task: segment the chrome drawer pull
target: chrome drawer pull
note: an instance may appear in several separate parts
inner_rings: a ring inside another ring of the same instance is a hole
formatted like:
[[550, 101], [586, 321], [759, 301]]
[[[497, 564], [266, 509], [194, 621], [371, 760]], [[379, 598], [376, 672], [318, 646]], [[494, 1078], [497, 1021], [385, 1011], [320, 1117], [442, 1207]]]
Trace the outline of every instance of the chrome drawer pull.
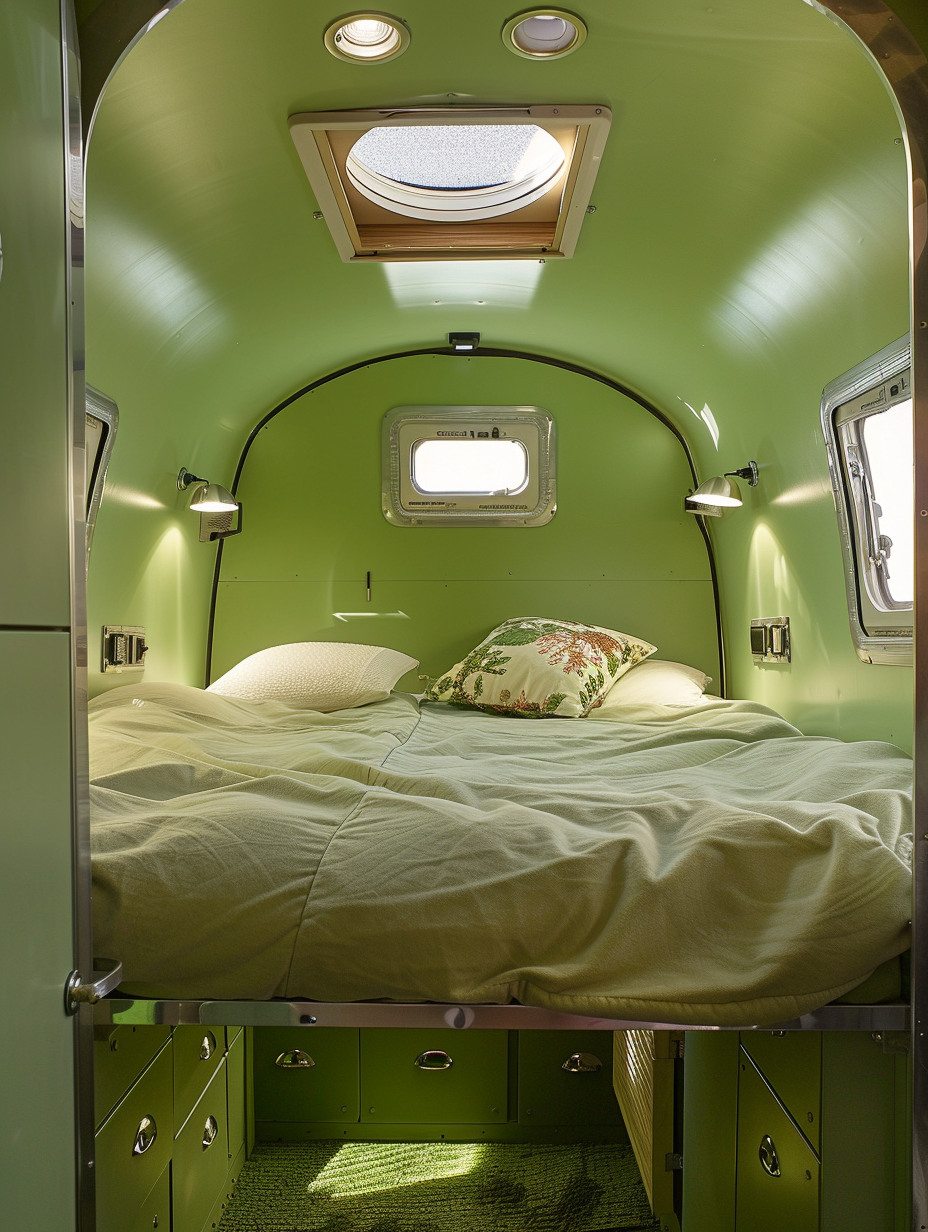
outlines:
[[207, 1032], [203, 1038], [200, 1045], [199, 1058], [202, 1061], [209, 1060], [216, 1049], [216, 1039], [212, 1032]]
[[441, 1050], [432, 1050], [421, 1053], [414, 1061], [415, 1066], [423, 1070], [432, 1071], [448, 1070], [453, 1064], [453, 1059], [445, 1052]]
[[562, 1064], [561, 1069], [571, 1073], [592, 1073], [599, 1072], [602, 1068], [602, 1062], [593, 1054], [589, 1053], [577, 1052], [568, 1057]]
[[761, 1141], [759, 1149], [759, 1157], [761, 1165], [768, 1174], [773, 1177], [779, 1177], [781, 1174], [779, 1160], [775, 1145], [770, 1135], [765, 1135]]
[[298, 1049], [294, 1049], [282, 1053], [276, 1058], [275, 1065], [281, 1068], [306, 1068], [313, 1067], [315, 1063], [311, 1056], [303, 1050]]
[[208, 1149], [216, 1139], [218, 1135], [218, 1125], [214, 1117], [211, 1115], [206, 1119], [202, 1140], [202, 1145], [204, 1150]]
[[147, 1115], [142, 1118], [136, 1131], [132, 1152], [133, 1156], [139, 1156], [145, 1154], [155, 1142], [157, 1135], [157, 1126], [153, 1117]]

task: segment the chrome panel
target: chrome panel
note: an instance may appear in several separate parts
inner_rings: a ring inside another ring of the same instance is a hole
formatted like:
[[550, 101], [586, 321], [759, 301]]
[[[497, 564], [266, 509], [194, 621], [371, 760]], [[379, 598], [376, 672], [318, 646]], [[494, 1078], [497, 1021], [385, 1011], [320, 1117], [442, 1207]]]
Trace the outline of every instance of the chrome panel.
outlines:
[[149, 999], [107, 998], [94, 1005], [95, 1025], [156, 1023], [166, 1025], [203, 1024], [213, 1025], [310, 1027], [423, 1028], [553, 1030], [618, 1030], [641, 1029], [681, 1031], [758, 1030], [809, 1031], [832, 1030], [869, 1031], [905, 1031], [909, 1024], [909, 1006], [905, 1004], [862, 1005], [829, 1005], [788, 1022], [746, 1024], [725, 1028], [703, 1025], [605, 1018], [566, 1013], [520, 1005], [453, 1005], [437, 1003], [412, 1004], [376, 1002], [329, 1003], [305, 1001], [178, 1001]]

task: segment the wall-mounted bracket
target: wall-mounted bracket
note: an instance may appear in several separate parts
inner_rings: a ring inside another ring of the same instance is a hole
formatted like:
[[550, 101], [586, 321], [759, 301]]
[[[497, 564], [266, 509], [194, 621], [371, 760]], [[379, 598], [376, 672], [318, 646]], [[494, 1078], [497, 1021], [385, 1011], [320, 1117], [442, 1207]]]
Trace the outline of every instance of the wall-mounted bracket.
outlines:
[[146, 630], [142, 626], [106, 625], [102, 629], [102, 661], [101, 668], [103, 672], [121, 672], [125, 670], [143, 670], [145, 665], [145, 654], [149, 648], [146, 642]]
[[240, 534], [242, 530], [242, 504], [238, 503], [237, 525], [232, 528], [232, 520], [237, 515], [233, 512], [205, 512], [200, 514], [199, 537], [199, 542], [211, 542]]
[[752, 618], [750, 631], [752, 656], [755, 662], [791, 662], [791, 651], [789, 621], [789, 617]]

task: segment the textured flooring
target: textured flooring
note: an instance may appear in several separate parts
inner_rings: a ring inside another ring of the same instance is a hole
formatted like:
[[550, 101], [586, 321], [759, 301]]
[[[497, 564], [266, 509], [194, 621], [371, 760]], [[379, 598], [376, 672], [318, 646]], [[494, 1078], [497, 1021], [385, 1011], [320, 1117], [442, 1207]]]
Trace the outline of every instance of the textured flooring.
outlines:
[[258, 1143], [240, 1175], [235, 1194], [222, 1219], [219, 1232], [591, 1232], [656, 1228], [630, 1147], [612, 1144], [376, 1143], [323, 1141], [308, 1143]]

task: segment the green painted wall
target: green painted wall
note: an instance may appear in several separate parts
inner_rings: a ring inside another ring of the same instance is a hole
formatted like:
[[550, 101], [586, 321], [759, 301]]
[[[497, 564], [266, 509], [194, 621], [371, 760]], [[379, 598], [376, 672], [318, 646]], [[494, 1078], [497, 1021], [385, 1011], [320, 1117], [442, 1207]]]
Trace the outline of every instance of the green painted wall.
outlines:
[[[120, 403], [122, 426], [95, 542], [90, 585], [92, 639], [103, 621], [148, 624], [151, 677], [202, 680], [211, 549], [194, 543], [196, 526], [172, 482], [180, 464], [227, 483], [247, 431], [281, 397], [334, 367], [388, 351], [441, 344], [448, 329], [478, 328], [488, 344], [556, 354], [615, 375], [644, 392], [677, 421], [692, 442], [702, 476], [758, 459], [763, 479], [744, 509], [715, 524], [733, 692], [767, 701], [810, 732], [911, 739], [911, 672], [858, 663], [848, 633], [838, 540], [818, 422], [819, 394], [824, 384], [907, 329], [906, 167], [894, 109], [877, 75], [849, 34], [798, 0], [673, 0], [637, 8], [596, 0], [584, 6], [591, 34], [577, 54], [545, 65], [506, 53], [498, 34], [511, 9], [500, 0], [473, 0], [463, 24], [456, 8], [412, 0], [402, 7], [414, 38], [404, 57], [380, 66], [346, 65], [327, 55], [320, 38], [331, 10], [309, 0], [185, 0], [131, 52], [103, 101], [91, 145], [88, 178], [88, 378]], [[297, 110], [453, 102], [603, 102], [616, 116], [576, 256], [567, 262], [345, 266], [338, 259], [287, 134], [286, 116]], [[783, 613], [793, 620], [794, 660], [789, 669], [753, 667], [746, 638], [750, 617]]]
[[[364, 367], [305, 395], [262, 428], [251, 448], [237, 493], [245, 508], [245, 532], [225, 542], [214, 642], [213, 679], [253, 651], [281, 642], [320, 639], [385, 644], [413, 655], [428, 675], [441, 675], [503, 619], [522, 614], [576, 619], [620, 629], [657, 644], [659, 657], [691, 662], [717, 678], [717, 632], [707, 553], [695, 519], [683, 511], [683, 498], [692, 482], [682, 445], [660, 421], [629, 398], [591, 379], [531, 361], [507, 358], [423, 355]], [[540, 527], [401, 527], [389, 525], [381, 513], [381, 439], [383, 415], [394, 406], [448, 404], [541, 406], [554, 418], [557, 436], [557, 514]], [[419, 691], [416, 673], [409, 673], [400, 686]], [[365, 600], [366, 572], [372, 575], [372, 602]]]
[[3, 936], [0, 958], [1, 985], [16, 998], [0, 1017], [0, 1224], [10, 1232], [70, 1232], [76, 1225], [74, 1073], [75, 1022], [63, 1013], [63, 986], [75, 963], [72, 888], [72, 660], [68, 480], [68, 318], [66, 294], [66, 208], [59, 0], [19, 0], [0, 6], [0, 239], [4, 255], [0, 288], [0, 419], [3, 425], [0, 478], [0, 774], [4, 801], [0, 810], [0, 896]]

